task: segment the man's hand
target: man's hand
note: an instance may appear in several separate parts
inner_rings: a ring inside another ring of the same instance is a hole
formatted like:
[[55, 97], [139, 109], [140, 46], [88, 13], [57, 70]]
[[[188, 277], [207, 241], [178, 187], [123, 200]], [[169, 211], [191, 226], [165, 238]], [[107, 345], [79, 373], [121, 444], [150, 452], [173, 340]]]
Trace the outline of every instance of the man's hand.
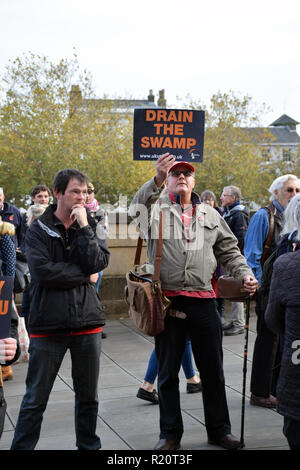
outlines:
[[243, 281], [243, 285], [246, 291], [249, 292], [250, 296], [254, 295], [254, 294], [258, 287], [258, 281], [252, 276], [248, 275], [244, 277]]
[[91, 283], [95, 283], [96, 285], [99, 275], [99, 273], [94, 273], [96, 274], [91, 274], [90, 277], [90, 281]]
[[88, 225], [87, 214], [86, 210], [83, 206], [79, 204], [75, 204], [72, 208], [72, 210], [70, 216], [73, 221], [77, 220], [78, 223], [81, 228], [82, 228]]
[[157, 186], [157, 187], [161, 187], [166, 179], [168, 174], [168, 172], [171, 167], [175, 162], [175, 157], [169, 153], [165, 153], [159, 157], [156, 163], [156, 171], [155, 182]]
[[12, 338], [5, 338], [0, 340], [0, 362], [4, 363], [13, 359], [16, 353], [17, 347], [17, 343], [16, 339]]

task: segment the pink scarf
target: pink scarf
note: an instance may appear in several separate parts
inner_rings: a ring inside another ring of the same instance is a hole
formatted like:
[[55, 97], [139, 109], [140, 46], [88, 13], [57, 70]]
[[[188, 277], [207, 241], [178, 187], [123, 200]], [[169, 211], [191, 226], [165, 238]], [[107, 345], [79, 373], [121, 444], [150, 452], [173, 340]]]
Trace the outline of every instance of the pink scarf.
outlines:
[[93, 211], [97, 211], [99, 209], [99, 205], [97, 199], [96, 201], [95, 197], [91, 203], [87, 203], [85, 204], [85, 208], [86, 208], [88, 212]]

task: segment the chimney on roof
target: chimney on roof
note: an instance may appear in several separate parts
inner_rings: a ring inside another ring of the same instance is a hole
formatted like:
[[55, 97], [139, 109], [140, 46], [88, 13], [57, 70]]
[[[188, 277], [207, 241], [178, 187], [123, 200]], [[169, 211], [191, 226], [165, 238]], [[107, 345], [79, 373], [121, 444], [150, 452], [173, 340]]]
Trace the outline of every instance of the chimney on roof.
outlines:
[[69, 93], [70, 100], [69, 109], [69, 117], [71, 117], [76, 110], [82, 103], [82, 94], [79, 85], [72, 85], [71, 90]]
[[166, 103], [165, 94], [165, 90], [163, 89], [161, 90], [159, 90], [159, 98], [157, 104], [160, 107], [165, 108], [167, 104]]
[[69, 92], [70, 100], [76, 105], [78, 105], [82, 103], [82, 94], [79, 85], [72, 85], [70, 93]]
[[151, 102], [155, 103], [154, 102], [154, 98], [155, 99], [153, 92], [153, 91], [154, 90], [150, 89], [148, 97], [148, 101]]

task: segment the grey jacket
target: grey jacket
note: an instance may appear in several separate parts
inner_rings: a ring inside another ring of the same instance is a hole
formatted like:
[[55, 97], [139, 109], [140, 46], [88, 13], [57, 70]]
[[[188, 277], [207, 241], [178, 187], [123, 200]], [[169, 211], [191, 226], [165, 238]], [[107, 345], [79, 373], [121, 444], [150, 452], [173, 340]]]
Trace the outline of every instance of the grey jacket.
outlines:
[[[129, 213], [139, 227], [142, 236], [147, 240], [148, 262], [154, 264], [158, 231], [160, 206], [163, 214], [163, 250], [161, 268], [161, 280], [163, 289], [171, 290], [206, 291], [212, 289], [211, 280], [219, 262], [228, 271], [235, 277], [242, 280], [247, 275], [253, 275], [237, 245], [237, 240], [225, 221], [216, 210], [207, 205], [198, 203], [194, 212], [192, 223], [188, 235], [182, 221], [182, 215], [180, 205], [172, 202], [167, 192], [162, 188], [157, 187], [153, 178], [142, 186], [135, 196], [130, 206]], [[194, 198], [200, 199], [197, 195], [193, 194]]]

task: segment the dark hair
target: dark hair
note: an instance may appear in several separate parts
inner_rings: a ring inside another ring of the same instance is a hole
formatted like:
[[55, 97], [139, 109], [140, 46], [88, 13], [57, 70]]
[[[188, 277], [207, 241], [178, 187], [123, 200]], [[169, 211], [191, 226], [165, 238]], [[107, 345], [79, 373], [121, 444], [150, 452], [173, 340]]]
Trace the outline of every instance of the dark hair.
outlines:
[[43, 191], [47, 191], [49, 195], [50, 198], [51, 194], [51, 191], [46, 185], [40, 184], [36, 186], [35, 186], [32, 191], [31, 194], [31, 198], [33, 198], [39, 193]]
[[215, 195], [212, 191], [208, 190], [206, 190], [202, 192], [200, 198], [202, 203], [204, 199], [209, 199], [214, 201], [214, 207], [218, 206], [217, 205], [217, 199]]
[[53, 186], [53, 190], [55, 190], [59, 193], [64, 194], [70, 180], [72, 179], [76, 179], [82, 183], [84, 183], [88, 184], [89, 180], [88, 176], [86, 175], [82, 172], [78, 170], [70, 168], [60, 170], [56, 175], [54, 179]]

